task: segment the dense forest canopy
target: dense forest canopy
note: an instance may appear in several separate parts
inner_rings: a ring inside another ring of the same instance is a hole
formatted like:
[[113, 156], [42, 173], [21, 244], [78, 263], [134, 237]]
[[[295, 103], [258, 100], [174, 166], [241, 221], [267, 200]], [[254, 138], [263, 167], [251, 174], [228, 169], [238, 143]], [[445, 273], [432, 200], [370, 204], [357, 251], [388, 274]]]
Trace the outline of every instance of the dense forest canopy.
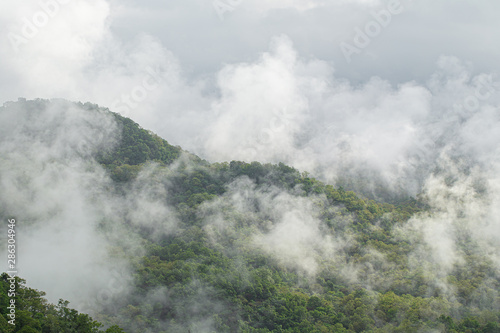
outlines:
[[[36, 234], [46, 236], [42, 228], [57, 228], [83, 247], [54, 243], [41, 251], [62, 250], [69, 266], [62, 267], [58, 282], [76, 288], [79, 272], [86, 278], [70, 303], [61, 299], [56, 306], [45, 299], [46, 293], [30, 288], [30, 277], [17, 278], [16, 326], [8, 325], [8, 275], [2, 274], [0, 281], [0, 328], [2, 332], [147, 332], [474, 332], [488, 333], [500, 332], [500, 274], [497, 244], [474, 230], [488, 230], [488, 220], [480, 212], [491, 205], [484, 182], [467, 166], [463, 166], [464, 182], [452, 175], [446, 165], [431, 178], [439, 186], [424, 188], [419, 196], [374, 201], [336, 184], [328, 184], [283, 163], [270, 164], [248, 161], [211, 163], [170, 144], [129, 119], [93, 104], [72, 103], [61, 100], [20, 100], [0, 107], [0, 179], [3, 189], [0, 199], [0, 216], [3, 222], [14, 216], [18, 221], [18, 233], [28, 242]], [[99, 249], [90, 249], [101, 256], [71, 252], [92, 244], [87, 238], [100, 238]], [[31, 258], [38, 249], [19, 238], [22, 257]], [[102, 270], [94, 272], [84, 264], [100, 262]], [[20, 272], [34, 273], [20, 260]], [[471, 201], [463, 201], [462, 191], [469, 193]], [[97, 274], [104, 276], [103, 280], [89, 278]], [[52, 267], [39, 267], [39, 273]]]

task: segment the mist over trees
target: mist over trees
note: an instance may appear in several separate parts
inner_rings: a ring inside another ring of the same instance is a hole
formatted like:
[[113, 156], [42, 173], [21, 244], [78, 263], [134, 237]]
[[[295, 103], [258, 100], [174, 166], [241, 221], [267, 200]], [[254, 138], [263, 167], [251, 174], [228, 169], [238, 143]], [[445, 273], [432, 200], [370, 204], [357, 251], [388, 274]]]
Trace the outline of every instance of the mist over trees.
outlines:
[[[131, 332], [500, 332], [500, 264], [497, 207], [499, 188], [487, 164], [460, 156], [459, 150], [443, 150], [415, 198], [380, 187], [376, 201], [349, 188], [363, 188], [363, 180], [346, 174], [334, 185], [282, 163], [270, 164], [248, 161], [210, 163], [173, 145], [127, 118], [91, 103], [23, 99], [0, 107], [0, 216], [3, 220], [16, 216], [19, 251], [18, 305], [15, 328], [7, 323], [7, 274], [0, 278], [0, 329], [9, 332]], [[5, 238], [1, 239], [2, 255], [6, 256]]]
[[500, 45], [498, 41], [500, 1], [414, 0], [174, 0], [170, 1], [116, 0], [0, 0], [0, 258], [0, 332], [210, 333], [215, 332], [366, 332], [483, 333], [500, 331]]

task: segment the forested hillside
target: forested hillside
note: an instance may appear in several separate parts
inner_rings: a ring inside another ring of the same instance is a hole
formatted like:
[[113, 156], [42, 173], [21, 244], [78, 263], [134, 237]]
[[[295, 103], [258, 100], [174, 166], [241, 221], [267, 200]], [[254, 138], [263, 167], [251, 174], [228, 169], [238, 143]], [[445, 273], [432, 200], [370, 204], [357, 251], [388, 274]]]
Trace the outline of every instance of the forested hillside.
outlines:
[[[443, 208], [436, 205], [424, 190], [417, 198], [401, 197], [393, 204], [366, 199], [347, 189], [322, 182], [311, 175], [284, 164], [265, 164], [249, 161], [211, 163], [170, 144], [129, 119], [95, 105], [43, 100], [21, 101], [0, 107], [0, 118], [5, 126], [1, 135], [0, 178], [5, 184], [15, 178], [21, 203], [24, 193], [35, 201], [45, 192], [34, 189], [39, 174], [57, 168], [57, 178], [43, 178], [46, 184], [72, 181], [69, 175], [82, 180], [68, 191], [79, 191], [84, 207], [92, 207], [92, 230], [107, 243], [103, 247], [110, 263], [123, 262], [116, 288], [109, 287], [109, 280], [80, 291], [86, 297], [77, 305], [79, 313], [71, 309], [73, 304], [62, 300], [55, 306], [43, 298], [46, 293], [29, 288], [31, 279], [23, 276], [22, 259], [19, 270], [23, 279], [18, 279], [16, 326], [7, 324], [7, 275], [3, 273], [0, 283], [0, 328], [2, 332], [96, 332], [100, 329], [109, 332], [275, 332], [466, 332], [489, 333], [500, 332], [500, 272], [493, 252], [496, 247], [486, 247], [470, 236], [466, 204], [445, 216], [457, 231], [452, 244], [461, 257], [455, 261], [441, 259], [448, 253], [432, 251], [449, 240], [435, 238], [435, 243], [429, 242], [428, 226], [441, 216]], [[30, 208], [26, 211], [10, 202], [5, 193], [0, 198], [1, 221], [16, 217], [20, 234], [55, 219], [63, 221], [65, 207], [51, 201], [52, 208]], [[32, 144], [45, 151], [41, 158], [18, 157]], [[453, 194], [457, 188], [454, 179], [447, 179], [444, 196]], [[20, 141], [10, 141], [12, 131]], [[478, 189], [474, 195], [481, 200], [482, 192]], [[18, 174], [11, 170], [14, 165], [21, 169]], [[438, 170], [435, 179], [446, 173]]]

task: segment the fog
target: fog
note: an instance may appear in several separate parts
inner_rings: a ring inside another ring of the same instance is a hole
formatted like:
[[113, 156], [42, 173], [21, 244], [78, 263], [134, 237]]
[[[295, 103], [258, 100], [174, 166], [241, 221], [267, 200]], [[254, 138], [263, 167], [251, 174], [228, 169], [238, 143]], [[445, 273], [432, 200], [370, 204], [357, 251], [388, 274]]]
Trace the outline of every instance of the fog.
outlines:
[[[133, 119], [171, 142], [212, 161], [239, 159], [272, 162], [282, 161], [332, 182], [346, 173], [356, 175], [373, 171], [383, 184], [415, 194], [422, 184], [425, 174], [443, 146], [462, 140], [483, 147], [490, 141], [468, 140], [492, 117], [498, 99], [497, 62], [484, 59], [498, 54], [492, 33], [498, 23], [491, 16], [493, 0], [472, 6], [464, 2], [399, 1], [388, 3], [377, 1], [310, 1], [305, 4], [289, 1], [268, 3], [262, 1], [242, 2], [220, 12], [214, 2], [150, 3], [75, 0], [68, 2], [45, 2], [27, 1], [24, 5], [2, 4], [2, 22], [6, 29], [5, 42], [0, 51], [4, 60], [0, 66], [2, 91], [0, 101], [16, 100], [20, 96], [30, 98], [59, 98], [100, 104]], [[356, 46], [356, 28], [365, 29], [382, 13], [391, 16], [367, 45], [348, 62], [339, 48], [342, 42]]]
[[[49, 300], [68, 299], [79, 309], [110, 305], [113, 299], [127, 294], [131, 275], [127, 255], [144, 253], [144, 246], [131, 230], [146, 230], [156, 237], [174, 234], [180, 229], [175, 209], [166, 204], [169, 194], [163, 185], [175, 171], [149, 163], [126, 189], [124, 197], [110, 190], [111, 179], [92, 157], [95, 152], [112, 148], [120, 134], [110, 115], [81, 112], [83, 107], [58, 100], [36, 111], [13, 107], [8, 102], [22, 98], [56, 98], [95, 103], [128, 117], [169, 141], [211, 162], [238, 160], [272, 163], [283, 162], [328, 183], [352, 189], [369, 198], [393, 202], [412, 195], [421, 197], [431, 209], [392, 230], [395, 241], [405, 240], [414, 247], [409, 259], [413, 272], [423, 268], [435, 274], [425, 277], [434, 288], [455, 301], [457, 293], [444, 278], [452, 271], [471, 264], [462, 246], [466, 241], [474, 245], [472, 254], [484, 255], [500, 271], [500, 225], [498, 201], [500, 197], [500, 116], [499, 45], [494, 32], [498, 30], [497, 1], [402, 1], [379, 33], [371, 33], [370, 42], [348, 58], [342, 51], [341, 42], [356, 46], [356, 32], [378, 21], [375, 17], [389, 11], [389, 4], [381, 1], [242, 1], [222, 10], [209, 1], [150, 2], [101, 0], [29, 1], [22, 4], [4, 2], [0, 6], [0, 23], [3, 28], [0, 56], [0, 102], [6, 103], [0, 114], [0, 214], [19, 219], [19, 274], [33, 286], [47, 292]], [[274, 188], [260, 189], [247, 178], [233, 182], [224, 196], [202, 205], [197, 212], [214, 247], [236, 252], [237, 246], [226, 243], [229, 237], [248, 245], [250, 250], [268, 254], [280, 265], [296, 271], [307, 281], [329, 270], [349, 282], [378, 290], [388, 289], [392, 284], [382, 276], [393, 266], [373, 248], [363, 249], [373, 260], [365, 265], [349, 264], [347, 248], [355, 241], [347, 234], [325, 226], [317, 215], [326, 198], [319, 196], [306, 198]], [[235, 234], [234, 215], [241, 215], [248, 227], [243, 234]], [[337, 214], [337, 226], [353, 224], [353, 217]], [[206, 290], [195, 288], [203, 301]], [[487, 280], [483, 292], [493, 292]]]

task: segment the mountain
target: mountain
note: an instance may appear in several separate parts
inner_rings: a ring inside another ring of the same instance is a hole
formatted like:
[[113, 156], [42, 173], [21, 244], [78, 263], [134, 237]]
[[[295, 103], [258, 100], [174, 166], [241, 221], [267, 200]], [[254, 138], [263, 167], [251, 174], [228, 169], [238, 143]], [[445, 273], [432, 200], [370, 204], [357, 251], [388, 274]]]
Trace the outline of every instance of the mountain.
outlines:
[[[466, 203], [459, 203], [457, 212], [435, 205], [428, 192], [390, 204], [370, 200], [344, 188], [328, 184], [285, 164], [266, 164], [238, 161], [211, 163], [173, 145], [129, 119], [93, 104], [74, 103], [62, 100], [20, 100], [0, 107], [0, 216], [3, 220], [16, 219], [19, 274], [26, 280], [16, 279], [16, 326], [8, 325], [10, 283], [6, 273], [0, 278], [0, 327], [3, 332], [97, 332], [102, 326], [109, 332], [210, 332], [500, 332], [500, 275], [494, 245], [478, 241], [469, 230], [468, 216]], [[8, 228], [4, 222], [1, 231], [2, 255], [6, 258]], [[442, 193], [453, 193], [456, 180], [448, 179]], [[448, 237], [441, 221], [446, 221], [458, 236]], [[485, 194], [477, 189], [476, 198], [481, 201]], [[45, 297], [53, 300], [64, 297], [54, 306]]]

